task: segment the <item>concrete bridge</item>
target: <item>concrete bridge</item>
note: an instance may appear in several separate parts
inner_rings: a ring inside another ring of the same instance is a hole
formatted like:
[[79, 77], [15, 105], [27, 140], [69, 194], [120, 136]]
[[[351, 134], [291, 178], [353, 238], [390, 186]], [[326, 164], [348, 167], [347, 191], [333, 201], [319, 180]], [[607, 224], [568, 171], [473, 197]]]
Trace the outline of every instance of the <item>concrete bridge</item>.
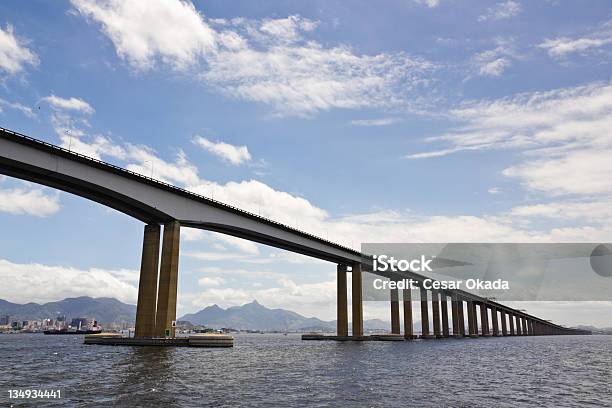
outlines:
[[[219, 232], [331, 262], [337, 264], [337, 310], [338, 320], [337, 334], [339, 339], [363, 339], [362, 265], [371, 261], [368, 257], [352, 249], [211, 199], [124, 169], [0, 127], [0, 174], [38, 183], [80, 196], [120, 211], [145, 223], [139, 285], [135, 336], [140, 337], [175, 337], [176, 306], [179, 260], [180, 227], [184, 226]], [[580, 330], [567, 328], [463, 291], [430, 291], [420, 289], [422, 338], [439, 338], [451, 336], [449, 321], [449, 302], [452, 321], [452, 336], [546, 335], [561, 334], [591, 334]], [[403, 290], [405, 339], [413, 339], [412, 308], [411, 290]], [[391, 290], [391, 333], [400, 335], [399, 290]], [[352, 307], [352, 334], [348, 336], [347, 275], [351, 273]], [[430, 326], [428, 309], [431, 304], [433, 320]], [[413, 273], [415, 280], [426, 278]]]

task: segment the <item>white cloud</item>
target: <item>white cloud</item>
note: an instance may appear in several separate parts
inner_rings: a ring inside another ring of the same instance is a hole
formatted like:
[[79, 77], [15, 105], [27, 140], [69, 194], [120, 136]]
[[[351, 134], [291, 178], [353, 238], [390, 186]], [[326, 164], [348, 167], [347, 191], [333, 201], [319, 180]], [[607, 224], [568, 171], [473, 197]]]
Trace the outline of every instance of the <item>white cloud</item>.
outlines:
[[203, 277], [198, 280], [198, 284], [199, 286], [208, 287], [216, 287], [220, 286], [226, 282], [224, 278], [218, 277]]
[[139, 70], [145, 70], [153, 68], [158, 60], [179, 70], [185, 69], [198, 62], [199, 58], [205, 54], [214, 52], [216, 48], [215, 33], [204, 21], [190, 1], [146, 0], [112, 0], [101, 2], [90, 0], [70, 0], [80, 14], [101, 24], [103, 32], [111, 39], [119, 56], [127, 60], [131, 66]]
[[586, 51], [590, 49], [602, 47], [603, 46], [612, 43], [612, 38], [587, 38], [571, 39], [563, 37], [564, 38], [548, 39], [537, 46], [546, 50], [551, 57], [558, 58], [567, 56], [569, 54]]
[[609, 222], [612, 218], [612, 199], [603, 199], [600, 201], [584, 201], [572, 202], [565, 201], [519, 206], [511, 209], [511, 215], [519, 217], [543, 217], [562, 220], [586, 219], [601, 222]]
[[510, 0], [505, 1], [501, 2], [492, 7], [489, 7], [486, 12], [478, 17], [478, 21], [492, 21], [504, 19], [513, 17], [518, 15], [522, 11], [522, 7], [520, 3], [516, 1]]
[[237, 146], [222, 142], [213, 142], [201, 136], [196, 136], [193, 140], [194, 143], [213, 154], [218, 156], [227, 161], [235, 165], [239, 165], [251, 160], [251, 156], [246, 146]]
[[41, 99], [46, 102], [51, 106], [58, 109], [63, 110], [69, 110], [76, 111], [87, 114], [91, 114], [94, 113], [94, 110], [89, 103], [80, 98], [72, 97], [68, 98], [64, 98], [53, 95], [45, 97]]
[[45, 217], [53, 214], [59, 211], [60, 207], [59, 200], [59, 193], [48, 194], [40, 188], [25, 189], [21, 188], [14, 189], [0, 189], [0, 211], [18, 215], [31, 215], [39, 217]]
[[26, 47], [26, 42], [16, 37], [12, 25], [7, 25], [5, 31], [0, 27], [0, 70], [1, 70], [10, 75], [16, 74], [22, 72], [26, 65], [36, 66], [39, 62], [38, 58], [35, 53]]
[[67, 297], [89, 296], [94, 297], [112, 297], [127, 303], [136, 304], [137, 290], [133, 278], [139, 272], [122, 270], [115, 271], [92, 268], [87, 270], [80, 270], [72, 267], [52, 266], [35, 263], [18, 264], [0, 258], [0, 278], [3, 283], [0, 287], [0, 298], [17, 303], [37, 302], [41, 303], [63, 299]]
[[355, 126], [384, 126], [399, 122], [399, 119], [395, 118], [382, 118], [380, 119], [368, 119], [352, 120], [350, 123]]
[[412, 106], [417, 103], [416, 89], [428, 84], [427, 74], [434, 68], [430, 62], [401, 53], [386, 53], [375, 55], [358, 55], [347, 45], [327, 46], [307, 37], [319, 23], [296, 15], [281, 19], [249, 20], [240, 17], [228, 21], [208, 20], [187, 1], [170, 0], [166, 1], [116, 0], [98, 4], [90, 0], [73, 0], [73, 4], [81, 14], [102, 24], [102, 30], [111, 39], [119, 55], [137, 69], [150, 69], [159, 61], [176, 69], [196, 76], [213, 88], [230, 97], [270, 105], [280, 114], [305, 115], [334, 108], [386, 107], [399, 105]]
[[505, 70], [512, 66], [512, 60], [519, 58], [519, 57], [514, 49], [514, 41], [511, 39], [495, 38], [496, 47], [492, 49], [480, 52], [474, 55], [472, 59], [479, 75], [492, 76], [501, 76]]
[[510, 61], [508, 59], [501, 57], [503, 58], [498, 58], [491, 61], [485, 62], [480, 68], [479, 72], [481, 75], [496, 76], [500, 76], [504, 71], [507, 68], [511, 65]]
[[417, 4], [421, 4], [425, 5], [430, 8], [434, 8], [438, 6], [440, 4], [440, 0], [414, 0]]
[[2, 112], [2, 107], [6, 107], [17, 110], [24, 114], [24, 115], [28, 117], [33, 118], [36, 116], [31, 108], [17, 102], [10, 102], [1, 98], [0, 99], [0, 112]]
[[594, 149], [590, 148], [568, 152], [558, 156], [549, 158], [545, 157], [529, 161], [503, 170], [504, 175], [521, 179], [529, 188], [549, 193], [553, 195], [570, 194], [577, 194], [586, 195], [591, 194], [612, 193], [612, 152], [612, 148], [602, 149]]
[[596, 29], [584, 34], [577, 38], [562, 37], [547, 39], [537, 46], [540, 48], [546, 50], [549, 56], [557, 59], [561, 59], [575, 53], [585, 54], [610, 44], [612, 44], [612, 21], [607, 21]]

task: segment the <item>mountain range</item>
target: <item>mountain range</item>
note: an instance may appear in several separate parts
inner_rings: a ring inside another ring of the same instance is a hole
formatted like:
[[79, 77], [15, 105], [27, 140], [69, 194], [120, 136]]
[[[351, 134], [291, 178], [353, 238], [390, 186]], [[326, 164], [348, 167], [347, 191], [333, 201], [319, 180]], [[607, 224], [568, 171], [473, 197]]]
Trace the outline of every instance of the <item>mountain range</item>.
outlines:
[[0, 317], [8, 315], [11, 321], [38, 320], [49, 318], [55, 319], [59, 316], [65, 316], [69, 322], [71, 318], [81, 317], [94, 318], [101, 323], [132, 323], [135, 319], [136, 309], [135, 305], [126, 304], [114, 298], [94, 298], [83, 296], [84, 297], [68, 298], [58, 301], [41, 304], [34, 303], [20, 304], [13, 303], [0, 299]]
[[[230, 327], [236, 329], [248, 330], [283, 331], [336, 331], [336, 321], [326, 321], [313, 317], [309, 318], [288, 310], [280, 309], [269, 309], [255, 300], [250, 303], [225, 309], [215, 305], [209, 306], [195, 313], [182, 316], [178, 321], [187, 321], [194, 325], [204, 325], [214, 328]], [[74, 298], [67, 298], [63, 300], [41, 304], [34, 303], [20, 304], [13, 303], [0, 299], [0, 317], [9, 316], [11, 321], [38, 320], [49, 318], [54, 319], [58, 316], [64, 316], [68, 319], [79, 317], [96, 318], [101, 324], [108, 323], [125, 323], [132, 324], [135, 320], [136, 306], [124, 303], [114, 298], [93, 298], [85, 296]], [[378, 319], [364, 320], [364, 328], [371, 330], [388, 330], [389, 323]]]
[[[217, 328], [226, 327], [245, 330], [290, 331], [336, 331], [336, 321], [324, 321], [314, 317], [308, 318], [294, 312], [282, 309], [268, 309], [255, 300], [253, 302], [240, 306], [231, 307], [224, 309], [216, 305], [209, 306], [196, 313], [183, 315], [178, 321], [187, 321], [195, 325], [204, 325]], [[389, 323], [378, 319], [364, 320], [364, 328], [371, 330], [389, 330]]]

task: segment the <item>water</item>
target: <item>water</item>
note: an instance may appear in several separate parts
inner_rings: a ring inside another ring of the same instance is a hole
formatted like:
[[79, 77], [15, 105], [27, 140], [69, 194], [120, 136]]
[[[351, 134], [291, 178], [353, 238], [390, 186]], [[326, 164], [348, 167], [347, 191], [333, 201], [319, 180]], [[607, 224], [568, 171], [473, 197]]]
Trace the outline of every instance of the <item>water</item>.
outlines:
[[0, 405], [27, 406], [23, 401], [8, 400], [8, 388], [62, 389], [63, 399], [59, 401], [36, 402], [36, 406], [181, 406], [190, 407], [215, 406], [344, 407], [433, 406], [506, 407], [529, 406], [569, 407], [584, 406], [612, 406], [612, 336], [567, 336], [388, 342], [347, 343], [302, 341], [298, 335], [237, 335], [233, 349], [157, 348], [139, 348], [83, 345], [81, 336], [0, 335], [0, 355], [3, 361], [0, 379]]

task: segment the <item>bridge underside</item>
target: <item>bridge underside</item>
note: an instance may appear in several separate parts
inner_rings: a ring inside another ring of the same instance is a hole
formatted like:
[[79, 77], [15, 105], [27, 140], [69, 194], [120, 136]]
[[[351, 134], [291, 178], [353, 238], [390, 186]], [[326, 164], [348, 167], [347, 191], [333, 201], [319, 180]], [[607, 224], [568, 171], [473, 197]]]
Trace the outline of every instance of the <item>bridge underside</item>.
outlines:
[[[173, 337], [175, 328], [180, 232], [180, 226], [211, 230], [338, 264], [338, 336], [349, 338], [347, 304], [347, 273], [351, 272], [352, 310], [352, 339], [363, 338], [362, 261], [369, 259], [356, 251], [261, 217], [97, 160], [0, 128], [0, 173], [54, 188], [86, 198], [126, 214], [145, 223], [137, 312], [136, 335], [140, 337]], [[462, 291], [431, 292], [422, 289], [420, 301], [422, 316], [422, 338], [441, 338], [450, 336], [459, 337], [467, 336], [559, 334], [585, 334], [586, 332], [563, 327]], [[404, 338], [414, 338], [412, 323], [412, 300], [410, 290], [403, 290]], [[393, 292], [391, 296], [391, 331], [393, 336], [400, 336], [399, 293]], [[429, 324], [429, 304], [433, 312], [433, 332]], [[449, 325], [449, 303], [451, 308], [452, 326]], [[161, 225], [163, 225], [163, 241], [160, 246]], [[467, 316], [468, 328], [466, 333], [464, 317]], [[480, 330], [478, 324], [480, 314]]]

